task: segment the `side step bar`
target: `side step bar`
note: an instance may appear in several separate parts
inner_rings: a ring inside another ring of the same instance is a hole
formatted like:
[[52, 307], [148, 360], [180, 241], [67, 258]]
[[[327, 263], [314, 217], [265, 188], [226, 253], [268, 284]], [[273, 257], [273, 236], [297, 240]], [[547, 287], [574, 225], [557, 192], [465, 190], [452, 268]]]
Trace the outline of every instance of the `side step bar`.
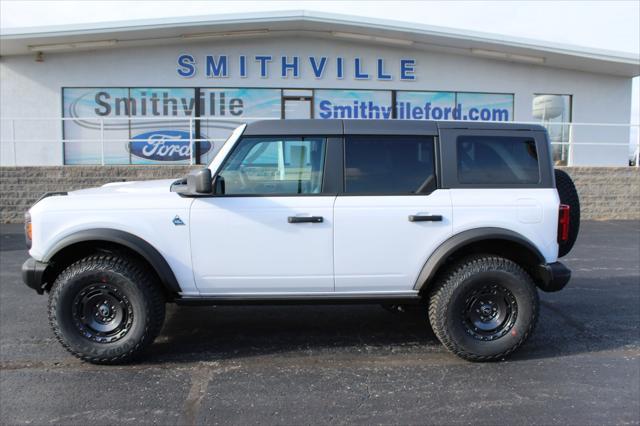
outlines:
[[316, 294], [310, 293], [253, 294], [226, 294], [195, 296], [178, 296], [173, 302], [180, 305], [240, 305], [263, 304], [267, 305], [298, 304], [378, 304], [382, 303], [405, 304], [418, 304], [423, 300], [416, 290], [410, 292], [368, 293], [345, 293], [341, 294], [331, 293], [320, 293]]

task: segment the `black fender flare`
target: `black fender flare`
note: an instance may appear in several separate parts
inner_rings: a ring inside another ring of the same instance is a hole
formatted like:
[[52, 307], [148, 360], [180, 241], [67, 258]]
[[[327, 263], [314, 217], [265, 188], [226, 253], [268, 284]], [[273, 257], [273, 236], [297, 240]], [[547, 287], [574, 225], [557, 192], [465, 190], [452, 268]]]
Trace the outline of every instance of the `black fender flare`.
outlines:
[[525, 237], [513, 231], [501, 228], [493, 227], [484, 227], [467, 230], [459, 233], [451, 237], [442, 243], [430, 256], [425, 263], [414, 285], [414, 290], [420, 291], [435, 275], [439, 269], [449, 256], [468, 245], [477, 242], [485, 240], [504, 240], [516, 243], [528, 250], [531, 254], [535, 256], [539, 264], [545, 264], [546, 260], [542, 254], [532, 242]]
[[59, 252], [72, 245], [83, 242], [98, 241], [114, 243], [125, 247], [135, 252], [147, 261], [156, 272], [162, 284], [166, 290], [172, 294], [178, 294], [181, 290], [176, 278], [171, 268], [167, 262], [157, 249], [153, 247], [150, 243], [135, 235], [124, 231], [106, 228], [96, 228], [76, 232], [65, 237], [56, 243], [43, 257], [42, 262], [48, 262]]

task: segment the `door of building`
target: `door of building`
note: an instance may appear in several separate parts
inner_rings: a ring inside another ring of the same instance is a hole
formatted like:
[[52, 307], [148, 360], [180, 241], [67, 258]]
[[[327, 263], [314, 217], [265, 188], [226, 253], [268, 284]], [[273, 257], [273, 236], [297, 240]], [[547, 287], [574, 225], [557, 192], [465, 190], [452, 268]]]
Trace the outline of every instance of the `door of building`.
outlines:
[[313, 100], [313, 94], [312, 90], [288, 89], [283, 91], [282, 106], [282, 115], [284, 119], [306, 119], [313, 118], [313, 112], [312, 108]]

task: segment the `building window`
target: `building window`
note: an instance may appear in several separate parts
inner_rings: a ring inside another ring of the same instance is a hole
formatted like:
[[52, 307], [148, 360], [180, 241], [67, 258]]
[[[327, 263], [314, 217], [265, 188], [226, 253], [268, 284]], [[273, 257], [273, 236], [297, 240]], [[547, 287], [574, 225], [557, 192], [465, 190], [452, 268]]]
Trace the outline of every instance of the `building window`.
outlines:
[[325, 119], [393, 119], [392, 104], [392, 91], [362, 90], [314, 90], [314, 118]]
[[550, 94], [535, 94], [533, 98], [533, 104], [532, 109], [533, 117], [541, 121], [543, 125], [547, 128], [552, 146], [553, 160], [558, 165], [566, 165], [568, 159], [570, 136], [570, 123], [572, 119], [572, 95]]
[[201, 155], [201, 162], [205, 164], [209, 163], [222, 144], [236, 127], [244, 123], [261, 119], [281, 119], [281, 89], [216, 88], [200, 88], [199, 93], [200, 102], [199, 115], [200, 119], [199, 126], [199, 138], [210, 142], [215, 148]]
[[396, 117], [400, 119], [423, 120], [455, 120], [478, 121], [513, 121], [513, 104], [514, 98], [513, 94], [480, 93], [446, 92], [398, 91], [396, 95]]
[[234, 128], [241, 124], [256, 119], [281, 118], [281, 89], [201, 88], [63, 88], [63, 112], [64, 154], [65, 164], [170, 164], [208, 163]]
[[470, 93], [458, 92], [456, 95], [456, 104], [461, 110], [461, 120], [476, 121], [513, 121], [513, 112], [514, 96], [510, 94], [482, 93]]
[[[298, 118], [337, 119], [397, 119], [432, 120], [513, 121], [514, 94], [423, 91], [317, 89], [170, 87], [114, 87], [108, 88], [63, 88], [63, 147], [65, 164], [170, 164], [209, 163], [234, 128], [243, 123], [261, 119]], [[564, 141], [568, 136], [567, 126], [553, 127], [549, 130], [553, 140]], [[546, 104], [539, 100], [545, 120], [566, 120], [552, 115], [550, 110], [544, 110]], [[557, 148], [559, 158], [564, 158], [565, 145], [560, 144]], [[555, 95], [539, 95], [544, 99]], [[570, 95], [567, 107], [570, 113]]]

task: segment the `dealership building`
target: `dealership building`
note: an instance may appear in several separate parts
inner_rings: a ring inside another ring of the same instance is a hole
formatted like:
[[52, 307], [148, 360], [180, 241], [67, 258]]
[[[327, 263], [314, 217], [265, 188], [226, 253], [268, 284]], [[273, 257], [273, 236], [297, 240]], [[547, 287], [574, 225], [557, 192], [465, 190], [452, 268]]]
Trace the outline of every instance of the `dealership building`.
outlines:
[[637, 137], [637, 128], [630, 126], [632, 78], [640, 74], [640, 59], [628, 54], [439, 27], [303, 11], [152, 20], [12, 30], [2, 33], [0, 49], [1, 166], [188, 164], [208, 163], [233, 128], [244, 122], [257, 119], [330, 118], [492, 121], [537, 122], [548, 127], [557, 164], [619, 166], [629, 164], [629, 140]]

